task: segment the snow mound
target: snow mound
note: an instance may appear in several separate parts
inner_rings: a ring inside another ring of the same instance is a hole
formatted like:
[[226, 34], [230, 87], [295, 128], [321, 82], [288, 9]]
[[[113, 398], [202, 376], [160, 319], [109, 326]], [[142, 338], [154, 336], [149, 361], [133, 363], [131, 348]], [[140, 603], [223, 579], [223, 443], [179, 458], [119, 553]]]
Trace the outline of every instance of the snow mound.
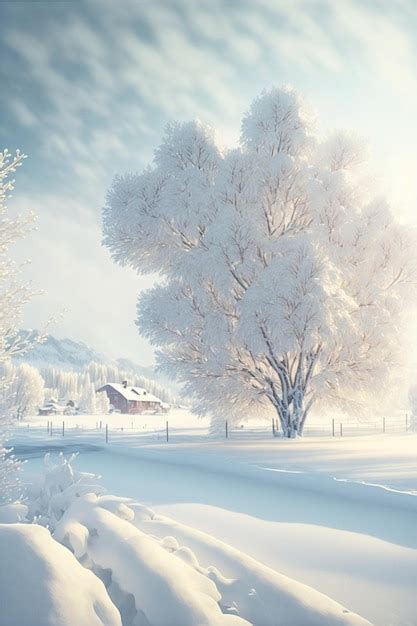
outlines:
[[1, 624], [9, 626], [85, 626], [121, 626], [120, 614], [111, 601], [102, 582], [91, 572], [82, 567], [70, 552], [52, 538], [48, 530], [39, 526], [24, 524], [0, 524], [0, 553], [2, 557], [2, 565], [0, 569], [0, 588]]
[[[137, 626], [242, 626], [250, 624], [236, 615], [222, 613], [219, 603], [221, 596], [214, 582], [195, 569], [194, 563], [168, 552], [158, 540], [140, 531], [126, 517], [134, 518], [134, 512], [127, 513], [128, 507], [118, 498], [104, 497], [103, 501], [99, 496], [89, 494], [74, 501], [57, 525], [54, 537], [69, 547], [81, 561], [105, 580], [111, 597], [113, 593], [112, 586], [116, 585], [120, 603], [120, 591], [124, 598], [120, 608], [125, 617], [122, 623]], [[129, 610], [126, 599], [130, 596], [133, 600]]]
[[103, 582], [109, 597], [120, 613], [123, 626], [280, 626], [369, 626], [369, 622], [317, 591], [277, 572], [236, 549], [200, 531], [156, 514], [149, 508], [131, 499], [101, 493], [102, 488], [94, 484], [95, 475], [75, 471], [71, 465], [74, 455], [67, 460], [62, 455], [58, 464], [54, 466], [47, 461], [43, 478], [34, 490], [34, 500], [29, 500], [29, 520], [36, 516], [53, 530], [53, 538], [67, 547], [81, 564]]
[[[89, 494], [74, 500], [56, 527], [54, 537], [69, 547], [81, 562], [103, 578], [110, 595], [122, 614], [124, 626], [214, 626], [228, 625], [278, 626], [369, 626], [369, 622], [317, 591], [278, 573], [233, 548], [201, 532], [155, 514], [149, 509], [126, 498]], [[204, 568], [198, 560], [211, 564]], [[129, 609], [127, 600], [130, 596], [132, 601]]]
[[[186, 561], [193, 567], [213, 580], [222, 596], [222, 604], [235, 607], [236, 611], [254, 626], [301, 626], [369, 626], [369, 622], [318, 591], [275, 571], [236, 549], [203, 532], [176, 522], [168, 517], [157, 515], [150, 511], [148, 516], [135, 517], [133, 523], [145, 532], [160, 538], [164, 547]], [[200, 566], [197, 561], [211, 563], [205, 568]]]
[[10, 523], [23, 522], [27, 521], [28, 507], [24, 504], [20, 502], [16, 502], [12, 503], [8, 503], [0, 506], [0, 524]]

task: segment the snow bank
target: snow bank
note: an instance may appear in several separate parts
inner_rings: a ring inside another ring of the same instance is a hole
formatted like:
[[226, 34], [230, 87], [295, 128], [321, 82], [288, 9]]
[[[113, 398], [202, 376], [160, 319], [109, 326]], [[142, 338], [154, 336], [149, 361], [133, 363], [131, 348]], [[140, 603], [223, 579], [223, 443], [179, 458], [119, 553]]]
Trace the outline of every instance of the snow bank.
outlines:
[[[147, 620], [138, 622], [133, 621], [134, 614], [124, 624], [151, 624], [155, 626], [185, 626], [254, 624], [252, 626], [301, 626], [366, 626], [368, 622], [317, 591], [279, 574], [235, 549], [201, 532], [156, 515], [149, 509], [128, 499], [90, 494], [75, 500], [57, 525], [54, 536], [72, 550], [80, 561], [98, 573], [106, 571], [108, 590], [115, 583], [125, 596], [129, 594], [133, 595], [136, 610]], [[199, 559], [211, 565], [204, 567], [199, 564]]]
[[15, 502], [13, 503], [8, 503], [0, 506], [0, 524], [7, 523], [11, 523], [22, 522], [27, 521], [28, 507], [24, 504], [20, 502]]
[[0, 621], [4, 626], [80, 626], [121, 626], [120, 614], [109, 598], [103, 583], [92, 573], [81, 566], [71, 553], [52, 538], [48, 530], [39, 526], [24, 524], [0, 524], [0, 551], [2, 562], [0, 569], [0, 604], [1, 608]]
[[[150, 510], [148, 515], [135, 516], [133, 523], [143, 530], [162, 539], [164, 545], [178, 555], [193, 554], [195, 566], [213, 580], [222, 595], [222, 602], [235, 606], [240, 614], [255, 626], [274, 626], [278, 623], [287, 626], [333, 626], [341, 625], [364, 626], [370, 623], [326, 596], [307, 586], [278, 573], [247, 555], [205, 533], [179, 523], [165, 516], [155, 515]], [[205, 570], [197, 565], [197, 558], [202, 563], [211, 563]], [[228, 576], [221, 576], [219, 570]], [[188, 548], [180, 547], [181, 543]]]
[[[164, 449], [155, 446], [151, 448], [121, 446], [109, 444], [106, 449], [113, 452], [151, 462], [205, 470], [221, 476], [225, 474], [272, 485], [289, 490], [305, 491], [332, 497], [338, 497], [355, 502], [372, 503], [378, 506], [390, 507], [396, 509], [400, 508], [412, 512], [417, 513], [417, 490], [402, 490], [379, 484], [365, 481], [339, 477], [308, 471], [270, 467], [251, 463], [241, 458], [238, 451], [236, 455], [236, 459], [216, 453], [208, 452], [208, 448], [203, 446], [196, 452], [191, 452], [186, 447], [173, 445]], [[279, 454], [276, 450], [275, 454], [279, 459]]]
[[130, 614], [123, 621], [135, 625], [170, 626], [243, 626], [249, 622], [231, 614], [223, 614], [219, 605], [221, 597], [214, 583], [181, 558], [167, 551], [159, 541], [136, 528], [131, 522], [135, 512], [117, 498], [104, 497], [103, 501], [96, 495], [90, 494], [79, 498], [74, 502], [57, 525], [54, 537], [69, 547], [81, 561], [89, 566], [99, 575], [104, 569], [109, 586], [115, 583], [122, 594], [132, 594], [134, 601]]
[[[370, 626], [368, 622], [317, 591], [276, 572], [236, 549], [202, 532], [157, 515], [150, 509], [130, 499], [103, 494], [103, 488], [95, 484], [96, 475], [74, 471], [71, 465], [74, 456], [67, 460], [61, 455], [60, 463], [54, 466], [46, 462], [44, 476], [32, 490], [35, 499], [29, 500], [29, 518], [35, 516], [54, 530], [53, 537], [67, 547], [81, 564], [102, 581], [110, 599], [121, 614], [122, 626], [278, 626]], [[67, 557], [75, 558], [66, 550]]]

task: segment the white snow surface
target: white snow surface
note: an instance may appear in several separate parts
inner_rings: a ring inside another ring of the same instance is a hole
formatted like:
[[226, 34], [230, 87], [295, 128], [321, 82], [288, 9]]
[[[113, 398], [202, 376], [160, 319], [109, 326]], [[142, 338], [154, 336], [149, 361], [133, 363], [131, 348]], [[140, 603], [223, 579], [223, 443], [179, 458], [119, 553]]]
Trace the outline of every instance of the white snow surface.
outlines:
[[110, 600], [103, 584], [93, 573], [82, 567], [69, 551], [52, 538], [48, 530], [37, 525], [18, 524], [0, 524], [0, 552], [1, 556], [0, 579], [0, 625], [8, 626], [121, 626], [120, 614]]
[[[199, 422], [194, 426], [190, 414], [181, 415], [169, 415], [174, 435], [166, 444], [162, 434], [143, 432], [138, 422], [132, 429], [125, 422], [130, 416], [110, 416], [113, 421], [107, 446], [103, 430], [90, 429], [98, 416], [86, 417], [75, 437], [66, 431], [64, 439], [59, 435], [58, 424], [52, 437], [47, 437], [46, 430], [24, 425], [16, 431], [13, 443], [18, 451], [20, 446], [37, 456], [37, 450], [86, 448], [76, 462], [76, 467], [103, 475], [102, 483], [112, 492], [126, 495], [143, 502], [155, 512], [155, 516], [142, 521], [138, 528], [163, 540], [167, 536], [175, 537], [178, 544], [192, 550], [201, 568], [216, 567], [225, 578], [233, 579], [237, 561], [206, 547], [198, 532], [257, 562], [271, 571], [314, 588], [360, 614], [378, 626], [417, 626], [417, 607], [415, 599], [415, 581], [417, 577], [417, 540], [415, 532], [417, 517], [417, 435], [412, 433], [340, 438], [316, 437], [293, 441], [274, 439], [256, 431], [232, 431], [228, 442], [205, 437], [206, 424]], [[32, 458], [26, 466], [26, 473], [38, 469], [38, 461]], [[140, 424], [154, 420], [153, 416], [140, 416]], [[115, 430], [119, 419], [126, 428]]]
[[[245, 555], [208, 535], [182, 526], [128, 499], [89, 494], [75, 500], [58, 523], [54, 534], [55, 538], [67, 545], [81, 561], [93, 568], [110, 571], [112, 580], [124, 593], [133, 595], [136, 609], [148, 621], [130, 621], [134, 625], [171, 626], [235, 625], [274, 626], [281, 624], [288, 626], [335, 626], [339, 625], [364, 626], [369, 622], [352, 613], [336, 602], [308, 587], [277, 573]], [[180, 545], [178, 541], [181, 535], [193, 540], [193, 546], [204, 555], [209, 566], [201, 567], [193, 551], [187, 546]], [[219, 604], [236, 611], [242, 617], [221, 613]], [[224, 567], [228, 569], [228, 578], [221, 573]]]
[[[237, 550], [210, 536], [177, 523], [128, 498], [100, 494], [101, 488], [94, 485], [92, 475], [74, 470], [69, 462], [62, 455], [59, 464], [51, 467], [48, 456], [43, 477], [30, 493], [28, 517], [36, 518], [54, 529], [53, 537], [68, 547], [82, 565], [90, 569], [103, 580], [110, 596], [120, 611], [124, 626], [240, 626], [248, 624], [255, 626], [275, 626], [279, 624], [287, 626], [363, 626], [370, 623], [314, 589], [283, 576]], [[205, 563], [200, 563], [196, 554], [200, 554]]]
[[134, 511], [114, 498], [102, 498], [89, 494], [76, 500], [58, 524], [53, 536], [72, 548], [79, 559], [91, 561], [91, 567], [111, 571], [111, 580], [125, 593], [133, 596], [139, 619], [135, 616], [130, 623], [135, 625], [150, 624], [154, 626], [243, 626], [249, 623], [234, 615], [222, 614], [219, 604], [221, 597], [214, 583], [195, 569], [190, 552], [190, 564], [167, 550], [156, 540], [137, 529], [131, 522], [134, 518]]
[[0, 505], [0, 524], [21, 522], [22, 521], [27, 521], [26, 517], [28, 512], [28, 507], [24, 504], [20, 502], [13, 502]]

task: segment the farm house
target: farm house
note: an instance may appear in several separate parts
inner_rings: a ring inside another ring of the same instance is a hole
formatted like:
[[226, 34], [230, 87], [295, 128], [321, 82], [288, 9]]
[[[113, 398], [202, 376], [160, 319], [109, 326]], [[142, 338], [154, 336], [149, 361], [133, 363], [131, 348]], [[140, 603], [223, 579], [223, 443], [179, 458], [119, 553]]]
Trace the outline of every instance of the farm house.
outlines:
[[168, 405], [164, 403], [158, 398], [141, 387], [132, 387], [128, 385], [127, 380], [120, 384], [116, 383], [108, 383], [97, 390], [97, 393], [106, 392], [111, 406], [115, 410], [127, 414], [138, 414], [147, 411], [165, 411]]

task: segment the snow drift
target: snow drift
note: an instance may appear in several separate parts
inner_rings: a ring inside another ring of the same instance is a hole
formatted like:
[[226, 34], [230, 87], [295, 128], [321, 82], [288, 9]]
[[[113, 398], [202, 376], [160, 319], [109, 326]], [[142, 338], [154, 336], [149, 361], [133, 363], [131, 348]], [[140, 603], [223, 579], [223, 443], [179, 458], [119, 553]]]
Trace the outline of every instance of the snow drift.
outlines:
[[103, 494], [103, 488], [95, 484], [95, 475], [73, 470], [70, 461], [61, 456], [59, 465], [46, 464], [44, 476], [32, 490], [27, 516], [53, 529], [53, 538], [68, 548], [66, 556], [88, 569], [105, 584], [102, 588], [119, 612], [123, 626], [295, 626], [369, 626], [369, 622], [317, 591], [278, 573], [243, 553], [204, 533], [173, 521], [130, 499]]
[[48, 530], [39, 526], [26, 524], [0, 524], [0, 552], [2, 556], [2, 565], [0, 569], [0, 604], [1, 608], [0, 623], [4, 626], [80, 626], [121, 626], [120, 614], [110, 600], [103, 584], [93, 573], [82, 567], [69, 551], [52, 538]]
[[[110, 597], [112, 593], [111, 586], [115, 584], [125, 597], [131, 594], [138, 615], [143, 615], [143, 621], [135, 619], [135, 612], [122, 622], [126, 625], [183, 626], [253, 624], [253, 626], [366, 626], [368, 622], [319, 592], [277, 573], [253, 559], [202, 532], [191, 529], [155, 514], [144, 506], [127, 499], [89, 494], [75, 500], [57, 525], [54, 536], [70, 548], [81, 562], [98, 573], [105, 571]], [[196, 553], [210, 565], [204, 567], [199, 563]], [[220, 571], [227, 571], [228, 577], [224, 576]], [[186, 545], [180, 545], [185, 538]]]

